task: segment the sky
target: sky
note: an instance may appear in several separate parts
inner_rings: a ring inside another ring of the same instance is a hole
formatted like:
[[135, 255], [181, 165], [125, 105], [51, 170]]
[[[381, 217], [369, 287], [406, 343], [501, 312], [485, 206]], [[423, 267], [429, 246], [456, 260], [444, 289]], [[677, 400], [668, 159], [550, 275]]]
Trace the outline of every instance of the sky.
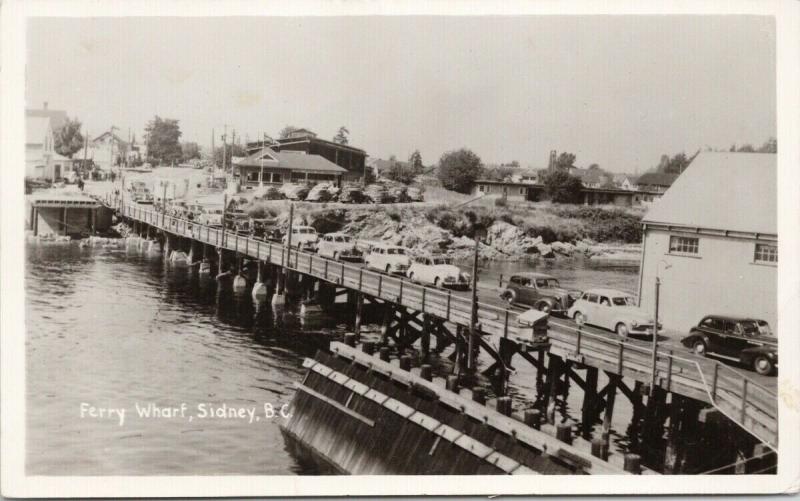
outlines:
[[748, 143], [758, 146], [776, 133], [775, 28], [773, 18], [750, 16], [524, 16], [502, 17], [359, 17], [97, 18], [34, 18], [29, 21], [27, 37], [26, 106], [39, 109], [44, 102], [81, 120], [93, 138], [115, 125], [125, 137], [129, 128], [141, 139], [146, 122], [156, 116], [179, 119], [184, 140], [210, 146], [213, 127], [218, 146], [224, 125], [244, 139], [276, 134], [286, 124], [307, 128], [330, 140], [342, 124], [350, 130], [350, 143], [375, 157], [404, 159], [417, 148], [426, 164], [435, 163], [444, 152], [466, 146], [488, 163], [519, 161], [523, 166], [546, 167], [550, 150], [573, 152], [579, 167], [595, 163], [612, 172], [641, 173], [657, 164], [661, 155]]

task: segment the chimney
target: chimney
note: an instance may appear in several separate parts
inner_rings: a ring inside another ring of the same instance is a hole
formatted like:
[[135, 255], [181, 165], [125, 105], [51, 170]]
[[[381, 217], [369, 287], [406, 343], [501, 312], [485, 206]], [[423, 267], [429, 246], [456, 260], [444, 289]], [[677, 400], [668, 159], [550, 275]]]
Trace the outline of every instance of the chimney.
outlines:
[[43, 109], [46, 110], [48, 109], [48, 103], [46, 100], [43, 104]]

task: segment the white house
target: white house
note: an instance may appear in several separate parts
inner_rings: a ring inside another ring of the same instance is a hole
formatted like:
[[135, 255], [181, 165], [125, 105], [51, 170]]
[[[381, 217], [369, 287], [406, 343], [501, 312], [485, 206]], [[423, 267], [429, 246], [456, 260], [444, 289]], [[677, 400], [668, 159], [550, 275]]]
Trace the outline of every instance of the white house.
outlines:
[[661, 278], [659, 316], [665, 327], [685, 332], [705, 315], [716, 314], [766, 319], [777, 333], [777, 176], [776, 155], [761, 153], [728, 153], [704, 152], [699, 154], [643, 219], [644, 233], [642, 264], [640, 272], [639, 295], [641, 305], [653, 310], [656, 276]]
[[71, 161], [55, 152], [53, 129], [50, 117], [26, 114], [26, 169], [25, 174], [28, 178], [56, 181], [64, 176]]
[[116, 165], [122, 162], [129, 150], [127, 142], [121, 139], [110, 131], [106, 131], [94, 139], [89, 142], [87, 150], [79, 152], [75, 158], [83, 158], [84, 152], [87, 159], [91, 160], [102, 170], [110, 171]]

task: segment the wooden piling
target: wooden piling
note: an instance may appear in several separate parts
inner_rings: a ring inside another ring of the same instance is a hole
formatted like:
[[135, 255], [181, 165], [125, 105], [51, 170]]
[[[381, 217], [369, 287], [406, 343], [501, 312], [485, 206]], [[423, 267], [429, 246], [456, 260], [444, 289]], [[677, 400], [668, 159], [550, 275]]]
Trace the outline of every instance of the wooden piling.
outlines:
[[557, 423], [556, 426], [556, 438], [561, 441], [568, 444], [572, 444], [572, 428], [570, 424], [566, 423]]
[[502, 414], [508, 416], [510, 416], [512, 412], [512, 398], [505, 396], [501, 396], [496, 399], [496, 410]]
[[425, 380], [430, 381], [432, 381], [432, 366], [427, 364], [424, 364], [420, 366], [420, 377]]
[[624, 470], [630, 473], [637, 474], [641, 474], [640, 457], [638, 454], [630, 453], [624, 454]]
[[355, 309], [354, 332], [357, 341], [359, 340], [361, 331], [362, 315], [363, 304], [364, 300], [363, 295], [360, 291], [356, 291], [354, 295]]
[[597, 400], [597, 391], [598, 369], [593, 367], [587, 367], [586, 371], [583, 403], [582, 407], [581, 430], [582, 437], [588, 440], [591, 439], [595, 418], [595, 411]]
[[344, 341], [348, 346], [355, 347], [356, 345], [356, 334], [354, 333], [349, 332], [344, 334]]
[[472, 400], [477, 403], [484, 405], [486, 404], [486, 391], [482, 388], [476, 387], [472, 389]]
[[446, 379], [446, 389], [453, 392], [458, 393], [460, 388], [458, 375], [448, 375]]
[[539, 430], [541, 426], [541, 411], [538, 409], [532, 408], [524, 411], [523, 415], [523, 419], [525, 424], [535, 429]]

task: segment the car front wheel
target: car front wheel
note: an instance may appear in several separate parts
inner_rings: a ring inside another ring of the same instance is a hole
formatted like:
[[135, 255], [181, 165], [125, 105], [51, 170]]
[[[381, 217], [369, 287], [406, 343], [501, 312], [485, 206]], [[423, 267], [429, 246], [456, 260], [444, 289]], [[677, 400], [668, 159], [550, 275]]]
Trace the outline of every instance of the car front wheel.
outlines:
[[692, 347], [692, 350], [696, 355], [701, 356], [705, 356], [706, 354], [706, 344], [702, 340], [699, 340], [695, 341]]
[[545, 313], [549, 313], [551, 309], [551, 307], [549, 303], [545, 302], [542, 302], [537, 305], [537, 309], [541, 312]]
[[623, 339], [628, 337], [628, 332], [629, 334], [628, 327], [623, 323], [619, 323], [616, 327], [616, 332], [619, 337], [623, 338]]
[[576, 312], [573, 317], [574, 321], [580, 326], [584, 325], [586, 321], [585, 315], [580, 312]]
[[773, 363], [766, 356], [763, 355], [756, 357], [753, 363], [753, 367], [756, 372], [761, 375], [768, 375], [772, 373], [774, 369]]

